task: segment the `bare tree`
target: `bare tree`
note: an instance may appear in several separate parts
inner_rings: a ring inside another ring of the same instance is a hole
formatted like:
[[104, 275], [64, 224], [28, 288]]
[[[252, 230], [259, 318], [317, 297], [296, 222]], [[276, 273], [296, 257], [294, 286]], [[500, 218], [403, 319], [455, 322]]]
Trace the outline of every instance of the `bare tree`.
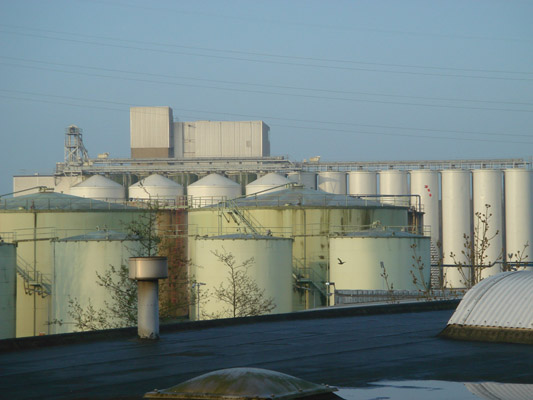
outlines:
[[242, 262], [238, 263], [233, 254], [225, 252], [212, 252], [227, 269], [227, 273], [225, 281], [220, 283], [218, 287], [214, 288], [212, 296], [215, 300], [221, 302], [224, 306], [222, 311], [212, 316], [216, 318], [256, 316], [268, 313], [273, 310], [276, 306], [273, 298], [265, 296], [265, 291], [259, 287], [255, 281], [249, 276], [248, 271], [253, 265], [254, 261], [253, 257]]

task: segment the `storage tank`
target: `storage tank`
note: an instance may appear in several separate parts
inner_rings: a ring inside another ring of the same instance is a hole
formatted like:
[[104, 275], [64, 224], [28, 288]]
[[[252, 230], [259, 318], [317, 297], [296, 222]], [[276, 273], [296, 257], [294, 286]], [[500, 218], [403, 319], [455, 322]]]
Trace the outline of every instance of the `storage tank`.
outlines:
[[379, 172], [379, 181], [380, 195], [388, 195], [380, 200], [385, 203], [401, 206], [409, 206], [409, 198], [405, 195], [409, 195], [408, 180], [408, 176], [407, 171], [393, 170], [384, 170]]
[[129, 198], [135, 200], [155, 200], [176, 201], [178, 196], [183, 196], [184, 193], [183, 186], [167, 178], [157, 174], [153, 174], [134, 184], [129, 187]]
[[[386, 230], [373, 230], [353, 233], [340, 236], [333, 236], [329, 238], [330, 252], [330, 281], [335, 283], [335, 290], [422, 290], [429, 287], [430, 273], [430, 237], [412, 234], [407, 232], [401, 232]], [[388, 276], [386, 281], [383, 275], [382, 262]], [[414, 261], [413, 256], [422, 258], [418, 264]], [[412, 273], [415, 275], [419, 283], [415, 284]]]
[[0, 340], [16, 337], [16, 245], [12, 244], [0, 242], [0, 330]]
[[317, 178], [316, 173], [312, 172], [302, 171], [297, 172], [289, 172], [286, 177], [291, 181], [302, 185], [306, 188], [316, 190], [317, 186]]
[[[504, 244], [503, 237], [504, 228], [503, 221], [503, 174], [500, 170], [488, 169], [472, 170], [473, 178], [473, 225], [476, 251], [479, 260], [485, 267], [479, 271], [481, 279], [494, 275], [502, 271], [502, 265]], [[484, 236], [488, 241], [485, 245]]]
[[[533, 253], [531, 249], [533, 246], [533, 212], [532, 208], [533, 200], [533, 174], [532, 170], [520, 169], [509, 169], [504, 171], [505, 185], [505, 200], [506, 252], [507, 262], [512, 264], [520, 260], [525, 261], [530, 268], [533, 266]], [[512, 257], [508, 256], [512, 253]]]
[[70, 188], [71, 195], [81, 197], [107, 201], [121, 201], [125, 200], [125, 188], [121, 185], [111, 180], [99, 175], [94, 175], [84, 181]]
[[328, 193], [339, 194], [346, 194], [346, 172], [328, 171], [326, 172], [318, 172], [318, 188], [323, 191]]
[[[466, 287], [470, 276], [470, 270], [467, 268], [461, 268], [455, 267], [456, 263], [463, 263], [468, 265], [470, 262], [466, 256], [461, 253], [465, 248], [465, 235], [471, 237], [471, 228], [472, 220], [470, 188], [471, 190], [471, 182], [470, 171], [466, 170], [451, 169], [441, 171], [442, 183], [442, 232], [443, 270], [443, 281], [446, 287], [451, 288], [462, 288]], [[455, 259], [451, 257], [451, 253], [455, 254]]]
[[440, 192], [438, 171], [426, 170], [421, 169], [410, 171], [410, 194], [418, 197], [411, 197], [411, 206], [417, 208], [421, 206], [424, 213], [423, 219], [425, 227], [429, 227], [430, 231], [432, 244], [435, 249], [439, 248], [436, 244], [441, 242], [440, 228], [439, 205]]
[[[79, 331], [75, 326], [70, 315], [69, 299], [76, 299], [82, 308], [86, 310], [89, 304], [96, 310], [106, 309], [105, 303], [114, 304], [111, 291], [99, 285], [97, 274], [104, 275], [112, 266], [118, 270], [124, 265], [128, 266], [128, 257], [138, 255], [141, 246], [138, 241], [123, 233], [112, 231], [105, 231], [101, 230], [86, 234], [65, 238], [54, 242], [54, 289], [52, 293], [52, 320], [64, 321], [61, 325], [52, 325], [53, 333], [65, 333]], [[126, 326], [123, 321], [108, 315], [107, 321], [109, 324], [108, 328]], [[118, 277], [112, 276], [117, 282]]]
[[276, 173], [270, 173], [246, 185], [246, 195], [251, 195], [256, 193], [260, 193], [272, 192], [282, 190], [286, 188], [285, 186], [292, 183], [290, 180]]
[[377, 173], [372, 171], [352, 171], [348, 173], [348, 179], [349, 195], [377, 195]]
[[[196, 292], [192, 295], [197, 296], [200, 289], [199, 301], [191, 312], [196, 320], [216, 318], [233, 317], [233, 307], [217, 298], [214, 293], [222, 286], [224, 290], [229, 292], [232, 284], [236, 282], [240, 285], [238, 289], [246, 290], [250, 288], [249, 283], [257, 284], [257, 290], [252, 289], [252, 296], [248, 296], [248, 301], [259, 292], [263, 291], [264, 299], [272, 298], [276, 307], [269, 313], [283, 313], [292, 311], [292, 239], [269, 236], [235, 234], [231, 235], [197, 238], [195, 255], [191, 260], [193, 280], [201, 286], [196, 286]], [[246, 316], [248, 309], [239, 307], [240, 312], [236, 316]], [[235, 279], [231, 278], [231, 265], [233, 265]], [[224, 262], [223, 257], [233, 257], [230, 261]], [[251, 260], [248, 266], [241, 267], [247, 260]], [[198, 318], [198, 305], [200, 310], [200, 318]], [[237, 292], [238, 297], [243, 294]]]
[[190, 205], [196, 208], [216, 204], [222, 201], [236, 198], [241, 196], [241, 185], [225, 177], [218, 174], [211, 174], [186, 187], [190, 201]]

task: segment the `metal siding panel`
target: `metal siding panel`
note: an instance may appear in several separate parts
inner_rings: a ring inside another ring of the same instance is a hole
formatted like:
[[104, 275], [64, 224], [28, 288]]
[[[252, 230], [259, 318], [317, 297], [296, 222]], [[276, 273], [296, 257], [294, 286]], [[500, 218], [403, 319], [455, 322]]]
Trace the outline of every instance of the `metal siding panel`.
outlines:
[[146, 148], [154, 147], [159, 148], [170, 147], [170, 142], [172, 117], [172, 113], [170, 107], [130, 107], [130, 121], [131, 143], [131, 148]]

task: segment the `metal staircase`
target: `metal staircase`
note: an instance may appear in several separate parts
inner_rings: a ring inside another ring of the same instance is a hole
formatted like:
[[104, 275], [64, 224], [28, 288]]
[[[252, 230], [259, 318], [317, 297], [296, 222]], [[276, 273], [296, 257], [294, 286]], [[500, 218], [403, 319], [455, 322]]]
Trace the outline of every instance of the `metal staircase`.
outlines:
[[35, 293], [39, 295], [44, 298], [45, 296], [51, 295], [52, 289], [51, 281], [46, 275], [34, 270], [34, 268], [19, 256], [17, 258], [17, 265], [16, 269], [18, 274], [22, 277], [24, 284], [24, 289], [26, 294], [30, 295]]
[[245, 233], [250, 233], [254, 235], [261, 235], [264, 229], [254, 217], [248, 212], [238, 207], [235, 201], [231, 200], [228, 200], [223, 203], [223, 208], [219, 209], [223, 216], [226, 214], [230, 216], [233, 221], [239, 226], [243, 227]]
[[292, 274], [295, 281], [298, 285], [305, 284], [311, 286], [327, 299], [328, 295], [324, 284], [317, 273], [314, 270], [314, 269], [303, 266], [298, 260], [293, 258], [293, 270]]

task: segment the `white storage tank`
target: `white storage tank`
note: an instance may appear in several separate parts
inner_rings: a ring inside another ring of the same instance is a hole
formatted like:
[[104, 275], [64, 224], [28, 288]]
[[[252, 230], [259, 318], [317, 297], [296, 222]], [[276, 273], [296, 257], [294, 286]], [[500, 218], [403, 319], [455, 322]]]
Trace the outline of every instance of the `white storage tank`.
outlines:
[[346, 194], [346, 172], [330, 171], [326, 172], [319, 172], [318, 177], [318, 188], [323, 191], [328, 193], [337, 194]]
[[0, 330], [0, 340], [16, 337], [16, 248], [15, 244], [11, 244], [0, 242]]
[[241, 185], [225, 177], [218, 174], [211, 174], [187, 186], [187, 192], [190, 199], [191, 206], [197, 208], [212, 205], [229, 199], [233, 199], [241, 196]]
[[438, 171], [420, 169], [410, 171], [410, 194], [418, 197], [411, 197], [411, 205], [417, 209], [419, 206], [418, 201], [424, 213], [423, 219], [425, 227], [429, 227], [433, 246], [437, 249], [437, 243], [441, 242], [440, 228], [439, 205], [439, 200], [440, 196]]
[[268, 192], [269, 193], [286, 189], [286, 185], [293, 183], [288, 179], [276, 173], [270, 173], [246, 185], [246, 195], [250, 195], [258, 193], [263, 194]]
[[142, 180], [134, 184], [129, 187], [129, 198], [135, 200], [157, 200], [176, 201], [177, 197], [184, 194], [183, 186], [167, 178], [157, 174], [149, 176]]
[[[474, 236], [479, 236], [474, 244], [479, 255], [483, 254], [483, 260], [479, 260], [486, 266], [493, 266], [484, 268], [480, 272], [480, 278], [485, 278], [496, 274], [502, 272], [502, 264], [504, 244], [503, 237], [503, 174], [500, 170], [488, 169], [472, 170], [473, 178], [473, 222]], [[483, 236], [488, 239], [488, 246], [483, 244]], [[485, 236], [484, 234], [485, 226], [487, 230]], [[487, 222], [482, 222], [487, 218]], [[477, 229], [478, 234], [474, 233]]]
[[348, 194], [353, 195], [377, 195], [377, 173], [373, 171], [352, 171], [348, 173]]
[[[430, 278], [430, 237], [403, 232], [384, 230], [376, 230], [351, 233], [341, 236], [334, 236], [329, 238], [330, 254], [330, 281], [334, 282], [336, 290], [404, 290], [423, 290], [423, 283], [428, 286]], [[387, 281], [383, 277], [382, 261], [388, 276]], [[420, 256], [422, 261], [418, 264], [414, 261], [413, 256]], [[411, 271], [415, 274], [420, 283], [415, 285]], [[421, 272], [418, 266], [422, 267]]]
[[[520, 258], [527, 263], [529, 267], [533, 266], [533, 251], [531, 251], [533, 244], [533, 174], [532, 170], [520, 169], [509, 169], [504, 171], [505, 185], [505, 200], [506, 250], [507, 262], [511, 263], [518, 261], [518, 253], [520, 253]], [[525, 247], [526, 243], [530, 246]], [[514, 256], [509, 257], [510, 253]]]
[[[470, 272], [467, 268], [461, 268], [455, 267], [456, 263], [462, 263], [469, 264], [468, 258], [461, 253], [465, 248], [465, 235], [471, 236], [471, 225], [472, 221], [471, 204], [471, 180], [470, 171], [466, 170], [451, 169], [441, 171], [442, 183], [442, 233], [443, 271], [444, 283], [447, 288], [462, 288], [466, 287]], [[455, 259], [451, 257], [451, 253], [455, 254]]]
[[[69, 299], [77, 299], [84, 310], [90, 303], [96, 310], [105, 308], [105, 302], [114, 303], [110, 291], [98, 284], [97, 273], [102, 275], [109, 269], [111, 265], [120, 271], [121, 265], [128, 265], [128, 257], [138, 255], [140, 248], [139, 242], [123, 233], [112, 231], [105, 231], [101, 230], [82, 235], [67, 238], [54, 242], [54, 250], [53, 254], [54, 264], [52, 299], [52, 320], [62, 320], [64, 324], [51, 326], [52, 333], [62, 333], [73, 332], [77, 330], [69, 313]], [[120, 320], [107, 319], [113, 328], [123, 326]]]
[[[195, 255], [191, 262], [192, 267], [191, 271], [194, 281], [205, 285], [200, 285], [200, 301], [191, 312], [196, 320], [217, 317], [233, 317], [232, 307], [214, 297], [215, 290], [222, 285], [227, 289], [232, 281], [230, 277], [231, 269], [216, 254], [234, 257], [234, 265], [237, 267], [247, 260], [254, 259], [247, 268], [235, 270], [242, 271], [251, 281], [256, 283], [260, 291], [264, 291], [264, 298], [272, 298], [276, 307], [270, 313], [283, 313], [292, 311], [292, 239], [267, 236], [260, 236], [236, 234], [231, 235], [197, 238]], [[198, 318], [198, 304], [200, 309], [200, 318]]]
[[380, 195], [387, 195], [381, 201], [384, 203], [400, 206], [409, 206], [409, 197], [405, 196], [409, 195], [408, 180], [408, 175], [406, 171], [396, 170], [384, 170], [379, 172], [379, 181]]
[[121, 185], [111, 180], [99, 175], [94, 175], [84, 181], [76, 185], [71, 187], [70, 192], [71, 195], [81, 197], [107, 201], [121, 201], [125, 200], [125, 188]]
[[287, 178], [291, 181], [302, 185], [306, 188], [316, 190], [317, 186], [317, 178], [316, 173], [312, 172], [302, 171], [297, 172], [291, 172], [287, 174]]

